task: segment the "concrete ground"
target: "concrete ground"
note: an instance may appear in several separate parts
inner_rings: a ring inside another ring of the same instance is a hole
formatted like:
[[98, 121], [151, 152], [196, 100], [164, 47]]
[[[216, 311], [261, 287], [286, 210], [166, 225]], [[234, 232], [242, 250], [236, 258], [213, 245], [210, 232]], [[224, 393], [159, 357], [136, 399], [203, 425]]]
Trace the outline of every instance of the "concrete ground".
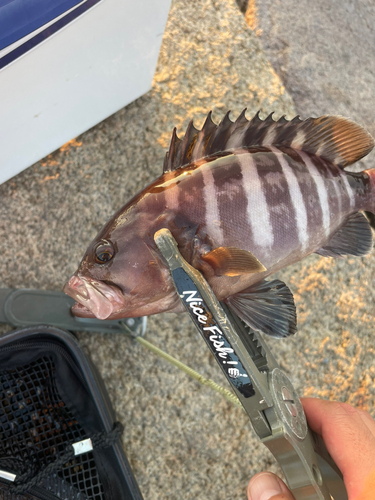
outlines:
[[[176, 0], [172, 4], [152, 91], [20, 174], [0, 187], [1, 286], [59, 290], [76, 268], [86, 247], [106, 220], [135, 193], [161, 173], [163, 159], [172, 128], [176, 125], [181, 136], [191, 116], [199, 127], [210, 108], [217, 122], [228, 109], [232, 109], [234, 118], [245, 106], [249, 118], [259, 109], [292, 118], [297, 111], [303, 117], [328, 113], [339, 113], [353, 118], [374, 133], [374, 38], [374, 8], [370, 2], [309, 2], [303, 0], [243, 2], [244, 17], [234, 0], [198, 0], [191, 2]], [[102, 373], [119, 418], [125, 425], [124, 446], [145, 499], [245, 500], [247, 480], [258, 470], [279, 470], [271, 454], [258, 441], [243, 412], [130, 340], [119, 335], [80, 333], [79, 339]], [[269, 342], [280, 363], [302, 394], [347, 401], [375, 413], [375, 350], [373, 341], [375, 258], [373, 253], [367, 257], [335, 260], [312, 256], [278, 274], [293, 290], [298, 310], [299, 331], [295, 338]], [[146, 338], [206, 376], [226, 386], [226, 382], [212, 357], [187, 317], [165, 314], [149, 318]]]

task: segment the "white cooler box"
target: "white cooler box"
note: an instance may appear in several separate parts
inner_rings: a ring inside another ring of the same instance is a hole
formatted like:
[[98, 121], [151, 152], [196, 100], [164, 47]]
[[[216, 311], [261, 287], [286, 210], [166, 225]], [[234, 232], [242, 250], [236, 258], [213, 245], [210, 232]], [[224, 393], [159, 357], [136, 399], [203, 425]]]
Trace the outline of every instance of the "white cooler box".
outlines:
[[150, 90], [171, 0], [0, 0], [0, 184]]

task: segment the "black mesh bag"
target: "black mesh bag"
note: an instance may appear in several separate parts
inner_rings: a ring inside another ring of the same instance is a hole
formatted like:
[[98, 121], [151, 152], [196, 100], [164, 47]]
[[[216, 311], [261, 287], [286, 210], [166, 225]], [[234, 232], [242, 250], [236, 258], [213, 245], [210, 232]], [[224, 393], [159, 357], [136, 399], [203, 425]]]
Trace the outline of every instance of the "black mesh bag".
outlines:
[[122, 424], [115, 421], [115, 416], [102, 381], [95, 368], [85, 356], [72, 335], [56, 328], [42, 326], [22, 329], [11, 333], [0, 339], [0, 500], [57, 500], [143, 500], [121, 445]]

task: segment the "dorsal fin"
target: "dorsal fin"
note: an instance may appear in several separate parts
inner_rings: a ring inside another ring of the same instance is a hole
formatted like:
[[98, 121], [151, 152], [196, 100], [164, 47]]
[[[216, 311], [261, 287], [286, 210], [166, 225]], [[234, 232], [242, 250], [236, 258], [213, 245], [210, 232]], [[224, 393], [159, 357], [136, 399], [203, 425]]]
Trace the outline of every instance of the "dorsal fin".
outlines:
[[249, 121], [245, 116], [246, 108], [240, 115], [234, 123], [230, 120], [228, 112], [218, 126], [212, 120], [210, 111], [201, 130], [195, 128], [191, 120], [183, 140], [179, 139], [174, 128], [170, 147], [164, 162], [164, 172], [177, 169], [206, 157], [228, 153], [237, 149], [264, 146], [287, 146], [314, 154], [342, 167], [350, 165], [369, 153], [374, 146], [374, 141], [370, 134], [359, 125], [348, 119], [338, 116], [324, 116], [317, 118], [309, 118], [303, 121], [297, 116], [289, 122], [284, 116], [276, 121], [272, 118], [273, 112], [263, 121], [259, 116], [259, 112]]

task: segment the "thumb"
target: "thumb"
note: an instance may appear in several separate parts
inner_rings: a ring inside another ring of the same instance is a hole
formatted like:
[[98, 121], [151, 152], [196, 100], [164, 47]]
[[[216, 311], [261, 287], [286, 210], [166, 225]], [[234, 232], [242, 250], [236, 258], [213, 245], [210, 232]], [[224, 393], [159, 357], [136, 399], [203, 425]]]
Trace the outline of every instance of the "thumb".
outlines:
[[272, 473], [268, 472], [262, 472], [257, 474], [250, 480], [247, 491], [248, 500], [295, 500], [294, 497], [285, 484], [279, 477]]

